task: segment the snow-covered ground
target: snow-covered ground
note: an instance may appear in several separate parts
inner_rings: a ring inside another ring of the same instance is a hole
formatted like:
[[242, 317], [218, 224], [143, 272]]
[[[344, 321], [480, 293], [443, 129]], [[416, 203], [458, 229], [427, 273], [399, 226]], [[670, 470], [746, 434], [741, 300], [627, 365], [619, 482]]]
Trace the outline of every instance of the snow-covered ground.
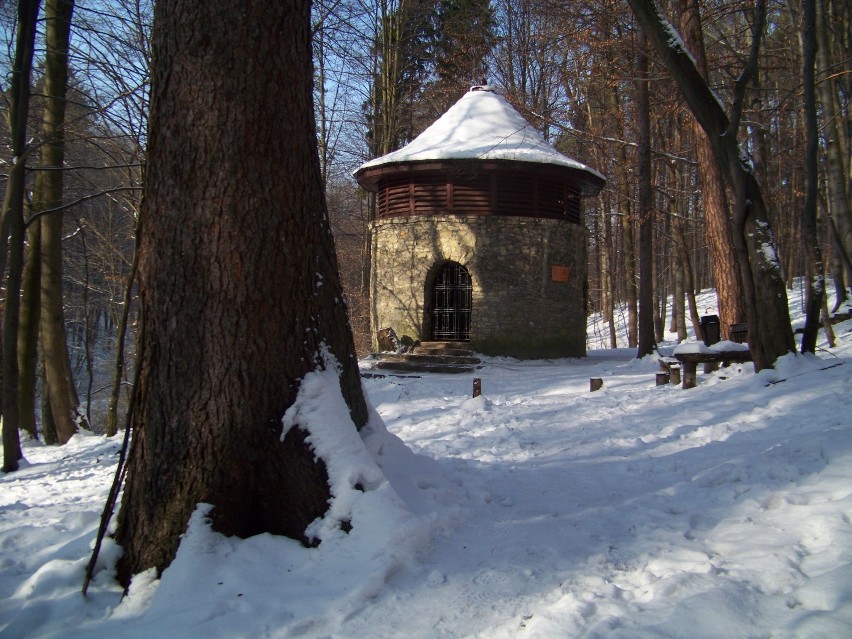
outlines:
[[[787, 356], [776, 369], [755, 375], [750, 364], [699, 375], [698, 388], [655, 387], [655, 359], [635, 360], [631, 350], [590, 350], [587, 359], [527, 362], [489, 358], [475, 376], [482, 379], [483, 396], [471, 399], [472, 375], [365, 378], [364, 386], [378, 415], [364, 434], [369, 456], [357, 442], [319, 427], [343, 413], [328, 375], [310, 376], [288, 420], [315, 425], [315, 443], [340, 461], [330, 472], [336, 493], [331, 516], [312, 528], [323, 543], [315, 550], [268, 534], [241, 541], [211, 533], [200, 507], [174, 561], [160, 581], [140, 574], [124, 601], [110, 569], [120, 549], [108, 543], [87, 600], [79, 591], [121, 442], [82, 434], [60, 449], [27, 443], [23, 470], [0, 477], [0, 637], [203, 637], [207, 638], [304, 637], [684, 637], [852, 637], [852, 321], [837, 325], [838, 346], [829, 350], [822, 336], [817, 357]], [[590, 377], [603, 377], [603, 390], [589, 393]], [[590, 323], [590, 346], [595, 349], [599, 323]], [[349, 519], [353, 529], [346, 535], [335, 522]], [[797, 293], [790, 311], [802, 321]], [[713, 306], [706, 293], [700, 307]]]

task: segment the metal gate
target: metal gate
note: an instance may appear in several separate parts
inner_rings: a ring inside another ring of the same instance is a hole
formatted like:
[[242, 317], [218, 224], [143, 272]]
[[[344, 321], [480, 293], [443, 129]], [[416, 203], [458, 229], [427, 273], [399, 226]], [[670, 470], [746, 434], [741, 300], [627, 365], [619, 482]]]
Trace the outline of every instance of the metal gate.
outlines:
[[456, 262], [450, 262], [441, 267], [434, 281], [431, 298], [432, 340], [459, 340], [468, 341], [470, 337], [471, 309], [472, 305], [472, 284], [470, 276], [466, 268]]

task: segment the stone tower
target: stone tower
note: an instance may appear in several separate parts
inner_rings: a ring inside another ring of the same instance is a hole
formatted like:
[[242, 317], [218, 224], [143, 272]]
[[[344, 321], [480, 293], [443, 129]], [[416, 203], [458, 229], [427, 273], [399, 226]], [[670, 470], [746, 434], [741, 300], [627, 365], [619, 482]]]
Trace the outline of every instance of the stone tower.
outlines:
[[422, 341], [464, 341], [478, 353], [529, 358], [585, 356], [586, 245], [580, 197], [598, 194], [606, 179], [592, 169], [557, 152], [505, 99], [489, 87], [475, 87], [406, 147], [361, 165], [354, 175], [363, 187], [377, 194], [377, 216], [372, 225], [371, 332], [390, 327], [400, 336]]

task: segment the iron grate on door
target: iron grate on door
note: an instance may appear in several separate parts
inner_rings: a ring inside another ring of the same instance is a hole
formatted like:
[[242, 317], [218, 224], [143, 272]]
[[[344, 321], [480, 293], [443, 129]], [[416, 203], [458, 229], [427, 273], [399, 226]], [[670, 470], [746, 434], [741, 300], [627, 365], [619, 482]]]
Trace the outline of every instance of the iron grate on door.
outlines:
[[458, 263], [448, 263], [442, 267], [435, 280], [432, 293], [432, 337], [436, 340], [458, 340], [469, 341], [470, 337], [471, 312], [472, 304], [472, 281], [466, 268]]

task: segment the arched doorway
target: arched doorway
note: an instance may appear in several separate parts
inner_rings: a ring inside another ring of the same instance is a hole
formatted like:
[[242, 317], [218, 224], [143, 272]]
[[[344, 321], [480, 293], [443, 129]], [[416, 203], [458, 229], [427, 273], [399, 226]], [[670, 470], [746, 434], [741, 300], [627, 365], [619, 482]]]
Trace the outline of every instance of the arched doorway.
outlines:
[[453, 340], [470, 341], [470, 335], [472, 299], [472, 283], [470, 275], [465, 267], [455, 262], [449, 262], [441, 266], [433, 281], [431, 295], [431, 339], [442, 341]]

